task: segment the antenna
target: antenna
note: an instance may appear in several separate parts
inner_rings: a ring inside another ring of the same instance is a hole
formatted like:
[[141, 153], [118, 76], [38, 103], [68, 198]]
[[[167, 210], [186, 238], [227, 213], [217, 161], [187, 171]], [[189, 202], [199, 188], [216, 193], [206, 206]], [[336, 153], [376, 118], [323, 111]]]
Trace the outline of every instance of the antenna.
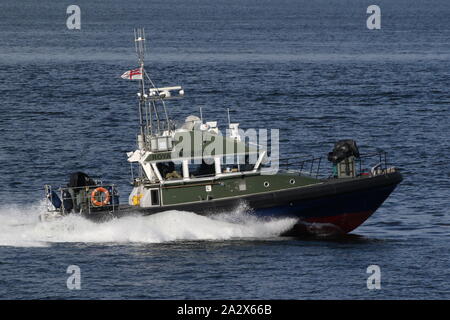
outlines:
[[230, 127], [231, 120], [230, 119], [230, 110], [231, 109], [227, 108], [228, 123], [229, 127]]
[[139, 62], [141, 68], [144, 64], [144, 60], [146, 48], [145, 43], [145, 32], [144, 28], [136, 28], [138, 29], [134, 29], [135, 43], [135, 47]]

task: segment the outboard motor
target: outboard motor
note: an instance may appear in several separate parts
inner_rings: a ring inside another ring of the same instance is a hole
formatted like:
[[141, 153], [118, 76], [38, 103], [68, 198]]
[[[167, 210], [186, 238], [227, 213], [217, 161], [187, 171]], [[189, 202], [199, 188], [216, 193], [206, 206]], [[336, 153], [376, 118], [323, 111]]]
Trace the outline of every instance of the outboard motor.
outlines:
[[333, 163], [333, 173], [335, 177], [342, 178], [350, 178], [356, 176], [355, 165], [355, 159], [360, 157], [359, 151], [355, 141], [350, 139], [345, 140], [341, 140], [335, 143], [333, 151], [328, 154], [328, 160]]
[[86, 174], [82, 172], [77, 172], [70, 174], [70, 177], [68, 187], [75, 188], [87, 186], [95, 186], [96, 182]]
[[[89, 188], [83, 188], [86, 187], [96, 187], [96, 182], [86, 174], [82, 172], [75, 172], [69, 175], [68, 191], [70, 194], [70, 200], [73, 204], [72, 207], [76, 212], [87, 211], [89, 204]], [[66, 205], [64, 204], [65, 209], [67, 209]]]

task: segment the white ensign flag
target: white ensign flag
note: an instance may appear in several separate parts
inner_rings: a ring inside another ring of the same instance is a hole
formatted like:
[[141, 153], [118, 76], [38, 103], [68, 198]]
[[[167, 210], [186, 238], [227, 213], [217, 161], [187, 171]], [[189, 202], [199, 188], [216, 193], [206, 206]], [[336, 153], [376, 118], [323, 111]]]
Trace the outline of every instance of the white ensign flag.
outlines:
[[130, 70], [122, 74], [121, 77], [122, 79], [137, 80], [142, 80], [142, 72], [141, 68], [136, 69]]

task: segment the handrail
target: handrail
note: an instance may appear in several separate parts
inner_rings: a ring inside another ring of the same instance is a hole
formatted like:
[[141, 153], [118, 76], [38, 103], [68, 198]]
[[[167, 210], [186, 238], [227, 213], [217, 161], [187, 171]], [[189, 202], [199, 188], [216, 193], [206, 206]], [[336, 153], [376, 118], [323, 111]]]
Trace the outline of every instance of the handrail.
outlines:
[[[53, 190], [50, 185], [45, 185], [45, 189], [47, 204], [47, 211], [59, 211], [63, 214], [68, 213], [74, 209], [80, 213], [84, 212], [90, 214], [90, 213], [101, 209], [103, 210], [107, 209], [112, 212], [119, 210], [119, 203], [118, 199], [119, 195], [118, 190], [115, 184], [98, 184], [98, 185], [75, 187], [61, 186]], [[110, 195], [110, 199], [109, 203], [101, 206], [95, 206], [91, 200], [92, 192], [96, 189], [101, 187], [107, 189]], [[59, 197], [60, 203], [60, 207], [57, 209], [52, 201], [53, 197], [53, 192]], [[71, 204], [71, 208], [65, 208], [67, 204]]]
[[[329, 178], [333, 176], [331, 171], [327, 166], [326, 170], [321, 166], [323, 162], [322, 159], [327, 158], [322, 156], [323, 157], [317, 157], [305, 158], [301, 159], [294, 157], [283, 158], [279, 160], [279, 168], [289, 171], [297, 171], [301, 174], [308, 175], [315, 178]], [[378, 162], [371, 164], [372, 166], [376, 165], [380, 165], [380, 169], [383, 170], [387, 168], [387, 152], [382, 151], [364, 154], [360, 154], [359, 158], [355, 158], [355, 162], [356, 162], [359, 169], [356, 173], [356, 176], [360, 176], [366, 173], [370, 173], [370, 168], [366, 168], [363, 166], [368, 164], [368, 159], [377, 158]]]

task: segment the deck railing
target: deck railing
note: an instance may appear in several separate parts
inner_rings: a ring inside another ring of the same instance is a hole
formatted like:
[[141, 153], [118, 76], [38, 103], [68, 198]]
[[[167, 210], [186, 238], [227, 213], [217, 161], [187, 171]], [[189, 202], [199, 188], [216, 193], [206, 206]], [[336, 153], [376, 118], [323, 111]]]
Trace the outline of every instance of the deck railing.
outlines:
[[[58, 211], [64, 214], [72, 212], [83, 213], [87, 213], [89, 214], [98, 211], [109, 211], [114, 212], [119, 209], [119, 196], [117, 187], [113, 184], [109, 185], [100, 184], [95, 186], [75, 187], [61, 187], [54, 189], [49, 185], [44, 185], [47, 204], [47, 211]], [[105, 188], [109, 194], [109, 201], [106, 203], [102, 203], [107, 197], [101, 193], [98, 193], [93, 197], [102, 204], [100, 205], [95, 205], [91, 200], [93, 191], [98, 188]]]
[[[291, 157], [280, 159], [279, 162], [280, 169], [286, 171], [297, 172], [302, 175], [306, 175], [315, 178], [331, 178], [334, 176], [333, 169], [333, 164], [325, 157], [320, 157], [302, 158], [295, 156], [291, 156]], [[383, 151], [373, 153], [361, 154], [359, 158], [355, 158], [355, 164], [356, 176], [371, 174], [373, 175], [376, 173], [378, 174], [384, 172], [387, 167], [387, 153]]]

